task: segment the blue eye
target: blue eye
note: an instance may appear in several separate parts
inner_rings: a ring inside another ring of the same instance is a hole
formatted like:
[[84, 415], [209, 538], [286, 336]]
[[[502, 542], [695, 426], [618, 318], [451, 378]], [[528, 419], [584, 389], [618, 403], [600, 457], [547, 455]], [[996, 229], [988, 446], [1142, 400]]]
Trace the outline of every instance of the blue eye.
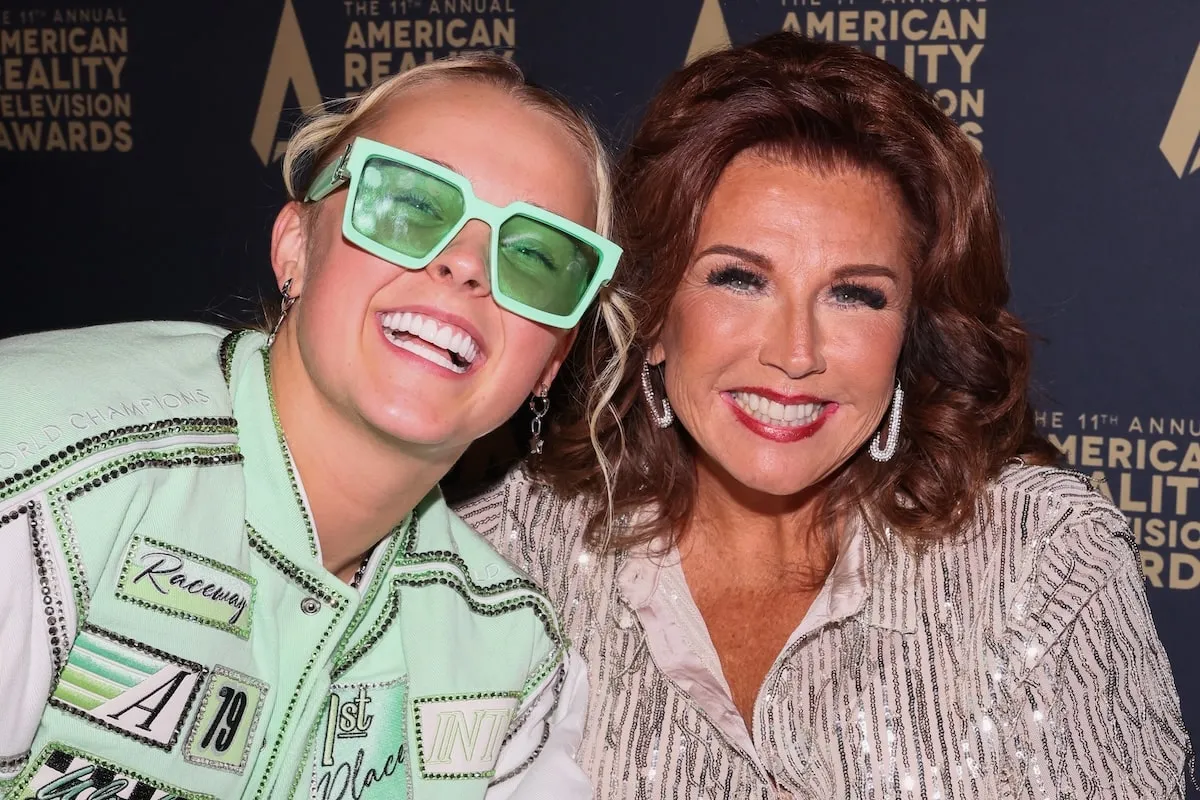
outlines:
[[765, 280], [759, 275], [743, 267], [730, 265], [714, 269], [709, 275], [706, 282], [710, 285], [727, 288], [738, 293], [747, 293], [762, 289], [765, 285]]
[[871, 287], [853, 283], [842, 283], [832, 287], [832, 292], [837, 302], [846, 305], [862, 305], [875, 310], [880, 310], [886, 307], [887, 303], [886, 296], [880, 291]]

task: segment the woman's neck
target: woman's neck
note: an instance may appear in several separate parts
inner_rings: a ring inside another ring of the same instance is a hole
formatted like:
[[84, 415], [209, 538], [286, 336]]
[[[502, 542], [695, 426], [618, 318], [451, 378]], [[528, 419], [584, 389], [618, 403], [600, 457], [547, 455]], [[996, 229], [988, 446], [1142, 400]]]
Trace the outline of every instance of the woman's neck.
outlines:
[[298, 355], [289, 357], [288, 351], [278, 347], [272, 354], [272, 388], [282, 429], [311, 511], [325, 568], [348, 582], [368, 553], [420, 502], [452, 466], [461, 453], [440, 452], [435, 454], [409, 452], [371, 430], [365, 423], [349, 419], [317, 390], [298, 363]]
[[698, 559], [722, 565], [722, 571], [733, 583], [751, 579], [769, 582], [805, 576], [805, 582], [822, 580], [832, 565], [829, 534], [818, 529], [817, 512], [821, 498], [820, 489], [789, 496], [775, 496], [749, 489], [721, 470], [708, 468], [701, 462], [697, 470], [697, 500], [692, 518], [681, 540], [684, 559]]

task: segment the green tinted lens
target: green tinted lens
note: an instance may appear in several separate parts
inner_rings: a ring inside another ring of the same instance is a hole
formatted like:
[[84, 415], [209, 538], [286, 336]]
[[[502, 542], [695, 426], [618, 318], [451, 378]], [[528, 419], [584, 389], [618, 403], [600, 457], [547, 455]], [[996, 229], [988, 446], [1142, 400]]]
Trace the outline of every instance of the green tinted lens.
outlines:
[[601, 255], [591, 245], [550, 225], [518, 214], [502, 223], [499, 230], [499, 256], [498, 271], [499, 291], [507, 297], [539, 310], [558, 315], [568, 315], [575, 310], [597, 269]]
[[457, 187], [415, 168], [380, 157], [370, 157], [364, 164], [354, 202], [352, 224], [357, 231], [383, 246], [408, 257], [425, 258], [463, 217], [464, 197]]

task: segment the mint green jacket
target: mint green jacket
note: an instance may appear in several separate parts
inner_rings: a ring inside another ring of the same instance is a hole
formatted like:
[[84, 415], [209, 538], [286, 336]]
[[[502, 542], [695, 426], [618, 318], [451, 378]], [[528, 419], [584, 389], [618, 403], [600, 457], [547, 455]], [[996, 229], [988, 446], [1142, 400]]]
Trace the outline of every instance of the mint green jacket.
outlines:
[[0, 797], [151, 800], [166, 798], [405, 798], [587, 797], [588, 788], [572, 758], [577, 738], [571, 721], [586, 693], [585, 679], [567, 668], [566, 645], [555, 612], [539, 591], [453, 514], [435, 489], [376, 549], [358, 591], [325, 571], [303, 493], [273, 408], [264, 336], [183, 323], [140, 323], [43, 334], [0, 341], [0, 750]]

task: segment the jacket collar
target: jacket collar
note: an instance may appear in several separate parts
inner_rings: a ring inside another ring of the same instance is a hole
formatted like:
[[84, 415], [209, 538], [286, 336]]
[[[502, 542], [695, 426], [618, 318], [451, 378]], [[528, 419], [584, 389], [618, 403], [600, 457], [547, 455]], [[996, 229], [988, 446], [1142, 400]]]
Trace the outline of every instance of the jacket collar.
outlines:
[[265, 337], [255, 331], [231, 335], [237, 337], [222, 353], [239, 429], [239, 441], [244, 457], [244, 473], [247, 495], [246, 519], [251, 528], [294, 563], [322, 572], [318, 540], [303, 488], [283, 435], [276, 410], [270, 379], [270, 366]]

